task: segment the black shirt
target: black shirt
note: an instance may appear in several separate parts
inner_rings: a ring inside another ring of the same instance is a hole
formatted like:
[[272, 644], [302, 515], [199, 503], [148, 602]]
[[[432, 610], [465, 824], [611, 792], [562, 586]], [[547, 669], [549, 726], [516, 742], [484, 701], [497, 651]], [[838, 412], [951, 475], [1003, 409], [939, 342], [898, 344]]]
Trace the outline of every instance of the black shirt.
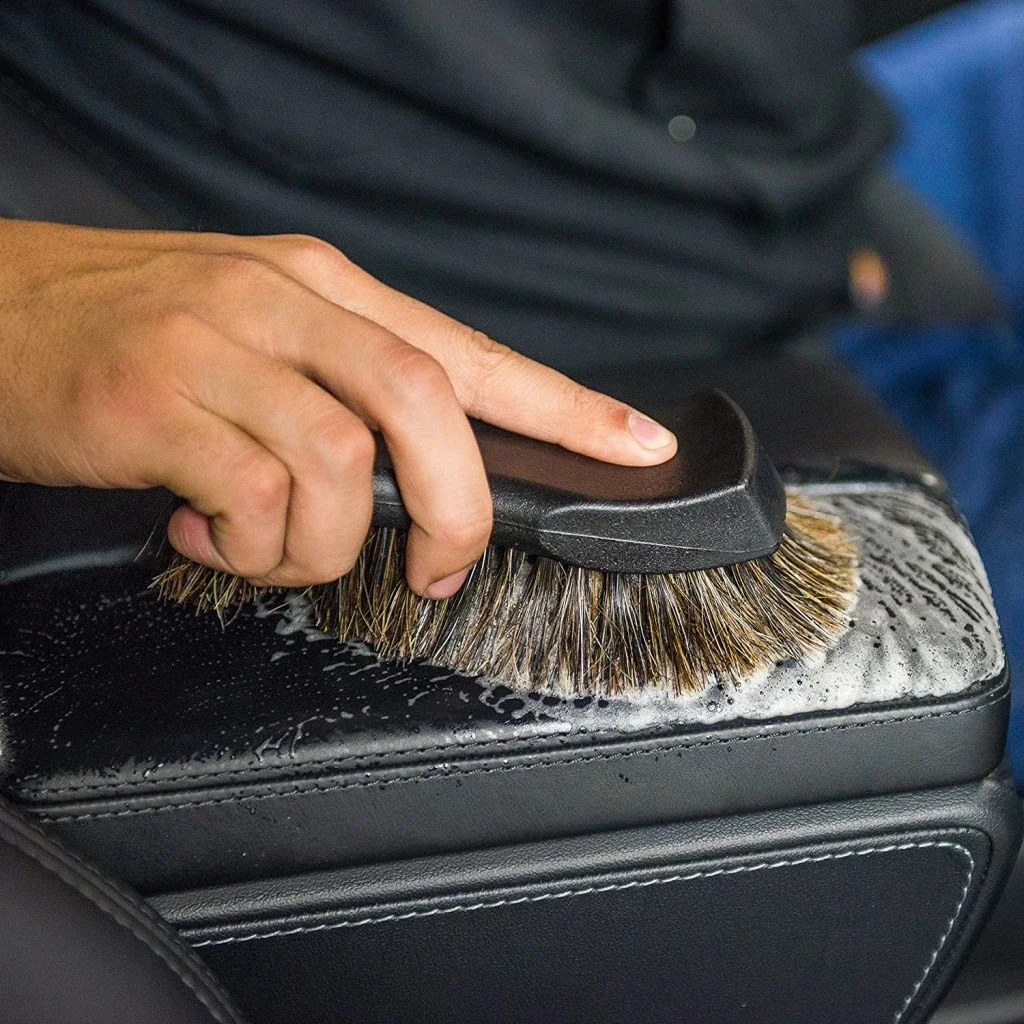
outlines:
[[176, 227], [244, 232], [300, 231], [324, 236], [377, 276], [534, 355], [564, 365], [760, 341], [778, 335], [843, 294], [858, 183], [889, 134], [885, 110], [849, 67], [853, 23], [842, 3], [817, 0], [101, 0], [9, 0], [0, 9], [0, 71], [61, 113], [116, 159], [138, 197]]

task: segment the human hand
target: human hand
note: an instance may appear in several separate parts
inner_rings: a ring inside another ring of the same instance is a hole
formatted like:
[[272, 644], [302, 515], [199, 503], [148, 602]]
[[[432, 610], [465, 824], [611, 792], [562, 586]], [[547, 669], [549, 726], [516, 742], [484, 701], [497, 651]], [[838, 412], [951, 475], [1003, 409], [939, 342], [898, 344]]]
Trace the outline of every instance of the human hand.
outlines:
[[661, 463], [676, 451], [674, 435], [622, 403], [581, 386], [376, 280], [327, 243], [305, 236], [238, 237], [219, 234], [91, 229], [0, 219], [0, 479], [58, 485], [135, 488], [165, 486], [186, 500], [171, 518], [167, 535], [175, 549], [196, 562], [267, 585], [300, 586], [341, 577], [353, 566], [371, 521], [374, 444], [370, 429], [382, 431], [411, 520], [406, 559], [409, 586], [418, 593], [438, 599], [455, 593], [488, 541], [492, 524], [489, 488], [467, 415], [610, 462], [640, 466]]

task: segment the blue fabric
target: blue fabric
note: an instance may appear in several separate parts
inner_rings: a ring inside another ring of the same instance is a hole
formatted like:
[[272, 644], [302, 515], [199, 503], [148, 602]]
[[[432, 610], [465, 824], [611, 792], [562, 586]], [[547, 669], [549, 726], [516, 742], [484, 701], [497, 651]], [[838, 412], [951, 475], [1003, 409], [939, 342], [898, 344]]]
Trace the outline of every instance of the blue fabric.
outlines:
[[1024, 2], [1020, 0], [991, 0], [954, 9], [862, 51], [860, 65], [896, 111], [901, 123], [900, 140], [890, 158], [895, 172], [962, 232], [990, 267], [1016, 310], [1024, 310], [1024, 41]]
[[1019, 784], [1024, 785], [1024, 336], [1020, 311], [1024, 309], [1024, 1], [1001, 0], [957, 8], [863, 51], [862, 67], [899, 113], [902, 123], [901, 139], [891, 157], [894, 172], [961, 232], [981, 256], [1015, 309], [1014, 324], [1003, 330], [966, 329], [894, 330], [846, 327], [834, 332], [839, 349], [898, 416], [946, 475], [971, 527], [989, 573], [1006, 641], [1015, 686], [1009, 745]]
[[947, 329], [911, 331], [844, 330], [839, 337], [840, 349], [913, 434], [922, 447], [943, 470], [968, 520], [988, 572], [1005, 638], [1014, 685], [1009, 747], [1019, 783], [1024, 786], [1024, 561], [1024, 371], [1019, 339], [992, 331]]

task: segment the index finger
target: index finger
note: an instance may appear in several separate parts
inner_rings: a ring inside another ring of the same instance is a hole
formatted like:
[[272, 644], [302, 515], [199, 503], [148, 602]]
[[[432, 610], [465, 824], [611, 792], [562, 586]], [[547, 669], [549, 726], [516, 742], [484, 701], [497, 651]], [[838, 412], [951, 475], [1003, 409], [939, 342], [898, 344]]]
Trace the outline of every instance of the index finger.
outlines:
[[260, 240], [268, 246], [268, 255], [284, 270], [331, 301], [381, 325], [405, 341], [431, 354], [445, 369], [465, 413], [505, 429], [553, 443], [604, 461], [631, 466], [658, 465], [674, 455], [678, 444], [672, 432], [626, 404], [574, 382], [569, 377], [496, 342], [427, 305], [378, 281], [325, 243], [312, 239], [282, 236]]

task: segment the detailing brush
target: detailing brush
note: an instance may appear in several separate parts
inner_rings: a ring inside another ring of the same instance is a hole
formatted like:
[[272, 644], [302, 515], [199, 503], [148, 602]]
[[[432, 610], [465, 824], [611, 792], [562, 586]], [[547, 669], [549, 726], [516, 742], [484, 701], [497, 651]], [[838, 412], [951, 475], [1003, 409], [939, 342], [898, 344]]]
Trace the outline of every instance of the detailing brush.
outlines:
[[[857, 586], [856, 549], [840, 522], [802, 496], [787, 495], [773, 464], [766, 458], [744, 413], [722, 392], [706, 391], [687, 398], [665, 418], [680, 439], [677, 455], [662, 465], [644, 468], [614, 466], [482, 424], [473, 424], [493, 492], [494, 524], [490, 545], [455, 596], [439, 602], [421, 598], [407, 588], [404, 576], [404, 532], [409, 525], [386, 450], [380, 444], [375, 468], [373, 526], [353, 571], [334, 583], [308, 588], [318, 627], [340, 638], [362, 640], [388, 660], [421, 660], [468, 674], [493, 677], [520, 688], [569, 695], [629, 696], [648, 691], [676, 694], [743, 679], [782, 660], [803, 658], [831, 647], [845, 629]], [[253, 599], [261, 590], [245, 580], [202, 567], [176, 554], [153, 584], [162, 596], [222, 614], [231, 606]]]

